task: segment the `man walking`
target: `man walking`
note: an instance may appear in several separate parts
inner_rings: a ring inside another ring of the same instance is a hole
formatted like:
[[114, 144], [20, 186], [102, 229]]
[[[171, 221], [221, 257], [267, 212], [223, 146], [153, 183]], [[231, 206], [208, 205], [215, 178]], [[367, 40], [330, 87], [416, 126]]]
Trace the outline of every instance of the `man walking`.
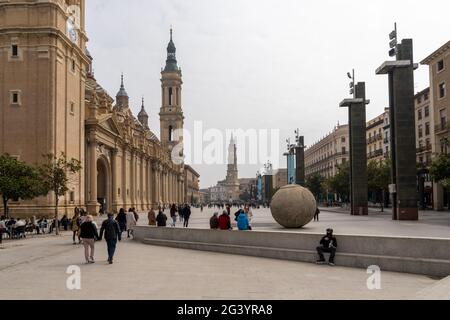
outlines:
[[320, 258], [317, 262], [317, 264], [325, 264], [326, 262], [324, 255], [324, 253], [330, 253], [329, 265], [334, 267], [335, 263], [334, 262], [337, 249], [338, 246], [336, 237], [333, 234], [333, 229], [329, 228], [331, 229], [327, 229], [327, 233], [326, 236], [324, 236], [320, 242], [320, 246], [316, 248]]
[[186, 205], [184, 213], [184, 228], [188, 228], [189, 224], [189, 220], [191, 215], [191, 209], [189, 205]]
[[114, 214], [108, 214], [108, 219], [103, 222], [100, 233], [100, 241], [105, 233], [105, 239], [107, 243], [108, 253], [108, 260], [109, 264], [113, 264], [113, 260], [116, 248], [117, 241], [121, 241], [121, 231], [118, 222], [114, 220]]

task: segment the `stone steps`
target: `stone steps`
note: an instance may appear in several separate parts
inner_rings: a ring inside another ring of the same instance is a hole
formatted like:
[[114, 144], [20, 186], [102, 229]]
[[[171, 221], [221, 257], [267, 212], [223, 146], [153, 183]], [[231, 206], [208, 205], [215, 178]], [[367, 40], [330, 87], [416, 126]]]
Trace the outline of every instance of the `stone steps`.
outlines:
[[[251, 256], [313, 263], [319, 258], [315, 251], [323, 235], [310, 233], [269, 232], [257, 231], [248, 232], [230, 231], [219, 231], [199, 229], [158, 228], [140, 226], [135, 229], [135, 239], [150, 245], [166, 246], [170, 247]], [[379, 266], [380, 270], [424, 275], [442, 278], [450, 275], [450, 239], [429, 238], [393, 237], [358, 235], [337, 235], [339, 248], [335, 263], [340, 266], [366, 269], [371, 265]]]
[[[377, 255], [343, 252], [338, 252], [336, 259], [336, 264], [340, 266], [366, 269], [370, 266], [374, 265], [379, 266], [382, 270], [387, 271], [427, 275], [438, 277], [446, 277], [450, 272], [450, 261], [441, 259], [414, 258], [398, 256]], [[145, 238], [142, 242], [148, 245], [161, 246], [176, 248], [214, 252], [277, 259], [311, 263], [315, 263], [318, 257], [315, 250], [291, 249], [245, 245], [214, 243], [196, 241], [174, 240], [150, 238]]]

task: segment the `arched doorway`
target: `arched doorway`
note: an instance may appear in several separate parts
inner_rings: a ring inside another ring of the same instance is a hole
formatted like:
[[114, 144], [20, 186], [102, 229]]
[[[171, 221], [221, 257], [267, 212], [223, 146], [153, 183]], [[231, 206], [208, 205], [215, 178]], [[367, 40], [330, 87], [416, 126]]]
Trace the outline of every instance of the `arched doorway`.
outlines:
[[108, 161], [103, 156], [97, 160], [97, 199], [100, 206], [100, 213], [105, 213], [110, 212], [112, 208], [110, 174], [110, 169]]

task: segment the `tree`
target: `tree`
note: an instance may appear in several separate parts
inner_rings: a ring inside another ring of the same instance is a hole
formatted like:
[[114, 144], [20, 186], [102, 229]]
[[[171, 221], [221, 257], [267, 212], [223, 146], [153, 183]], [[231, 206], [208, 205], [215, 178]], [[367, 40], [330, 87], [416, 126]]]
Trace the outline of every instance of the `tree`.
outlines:
[[38, 169], [45, 189], [47, 193], [52, 192], [54, 193], [55, 201], [55, 215], [54, 213], [56, 235], [59, 234], [58, 218], [59, 200], [60, 197], [65, 195], [68, 190], [68, 186], [71, 181], [71, 176], [78, 172], [82, 169], [81, 162], [75, 159], [68, 160], [65, 154], [61, 153], [60, 157], [56, 157], [55, 155], [51, 154], [44, 155], [45, 161]]
[[5, 216], [9, 217], [9, 213], [8, 202], [11, 200], [18, 201], [19, 199], [26, 200], [30, 200], [46, 193], [44, 189], [43, 191], [42, 185], [39, 179], [38, 171], [33, 167], [29, 166], [25, 163], [13, 158], [7, 154], [0, 156], [0, 194], [2, 195], [4, 211]]
[[306, 188], [310, 190], [316, 198], [318, 200], [323, 193], [324, 192], [323, 185], [323, 184], [325, 180], [322, 176], [316, 173], [308, 177], [306, 181]]
[[[382, 211], [384, 211], [385, 199], [385, 195], [388, 190], [391, 179], [391, 168], [390, 161], [386, 160], [387, 161], [372, 161], [368, 163], [367, 173], [368, 175], [368, 190], [376, 195], [376, 201], [380, 201], [382, 205]], [[381, 197], [378, 196], [381, 195]]]
[[349, 162], [342, 164], [338, 167], [338, 173], [333, 177], [327, 179], [326, 183], [330, 191], [335, 193], [344, 201], [348, 201], [350, 192], [350, 171]]
[[446, 190], [450, 189], [450, 158], [448, 155], [442, 154], [440, 156], [435, 159], [430, 167], [430, 174], [434, 181], [441, 184]]

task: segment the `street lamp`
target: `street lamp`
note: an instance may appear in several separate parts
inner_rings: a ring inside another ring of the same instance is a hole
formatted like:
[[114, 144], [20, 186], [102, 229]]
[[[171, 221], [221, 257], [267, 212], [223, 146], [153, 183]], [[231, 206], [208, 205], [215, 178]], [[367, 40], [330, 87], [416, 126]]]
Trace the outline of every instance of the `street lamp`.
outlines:
[[352, 80], [349, 85], [350, 89], [350, 95], [353, 95], [355, 97], [356, 92], [355, 91], [355, 71], [356, 70], [352, 69], [352, 73], [348, 72], [347, 75], [350, 80]]
[[397, 29], [397, 23], [394, 24], [394, 30], [390, 33], [389, 37], [390, 41], [389, 45], [390, 45], [389, 57], [396, 57], [397, 55], [398, 36]]

